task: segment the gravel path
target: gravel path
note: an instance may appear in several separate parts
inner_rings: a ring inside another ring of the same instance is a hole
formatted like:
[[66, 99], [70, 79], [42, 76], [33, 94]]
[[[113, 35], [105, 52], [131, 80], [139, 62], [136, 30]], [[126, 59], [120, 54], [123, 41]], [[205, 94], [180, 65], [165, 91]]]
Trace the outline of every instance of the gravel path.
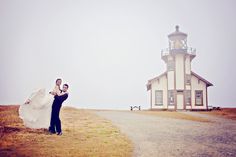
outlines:
[[207, 123], [167, 118], [160, 117], [151, 115], [147, 115], [139, 114], [131, 112], [113, 111], [97, 111], [96, 114], [112, 121], [112, 123], [120, 128], [122, 132], [126, 134], [134, 143], [134, 157], [171, 157], [169, 156], [178, 157], [236, 157], [236, 121], [221, 118], [217, 118], [212, 116], [207, 115], [203, 115], [195, 112], [186, 112], [186, 114], [191, 114], [195, 116], [203, 116], [213, 121]]

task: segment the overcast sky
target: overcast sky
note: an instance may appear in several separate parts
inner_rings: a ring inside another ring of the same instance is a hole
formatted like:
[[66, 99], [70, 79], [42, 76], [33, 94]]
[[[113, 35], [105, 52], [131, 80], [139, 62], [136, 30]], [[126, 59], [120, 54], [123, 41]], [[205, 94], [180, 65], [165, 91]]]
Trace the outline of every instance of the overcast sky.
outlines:
[[149, 108], [149, 92], [145, 91], [147, 81], [165, 71], [165, 64], [161, 59], [161, 49], [168, 47], [168, 40], [167, 35], [175, 30], [175, 25], [180, 25], [180, 31], [188, 33], [188, 45], [197, 49], [197, 56], [192, 62], [192, 70], [215, 85], [208, 88], [209, 105], [219, 106], [236, 107], [236, 60], [236, 0], [230, 0], [115, 0], [84, 0], [80, 1], [38, 0], [0, 0], [0, 88], [0, 104], [20, 104], [29, 96], [33, 89], [43, 87], [49, 90], [53, 87], [56, 78], [62, 78], [64, 83], [70, 84], [70, 93], [69, 98], [65, 104], [85, 108], [103, 108], [128, 109], [130, 105], [140, 105], [145, 108]]

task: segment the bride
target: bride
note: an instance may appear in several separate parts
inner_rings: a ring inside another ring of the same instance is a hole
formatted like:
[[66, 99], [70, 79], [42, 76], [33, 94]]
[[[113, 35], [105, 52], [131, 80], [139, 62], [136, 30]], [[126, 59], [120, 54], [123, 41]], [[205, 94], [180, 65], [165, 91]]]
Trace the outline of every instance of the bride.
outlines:
[[59, 95], [61, 92], [60, 86], [62, 82], [62, 80], [61, 79], [57, 79], [56, 82], [56, 84], [53, 90], [47, 94], [46, 89], [40, 89], [32, 93], [28, 99], [24, 104], [20, 105], [19, 112], [19, 117], [23, 120], [24, 124], [26, 127], [38, 129], [39, 128], [48, 128], [50, 124], [51, 115], [52, 105], [54, 99], [54, 95], [57, 94]]

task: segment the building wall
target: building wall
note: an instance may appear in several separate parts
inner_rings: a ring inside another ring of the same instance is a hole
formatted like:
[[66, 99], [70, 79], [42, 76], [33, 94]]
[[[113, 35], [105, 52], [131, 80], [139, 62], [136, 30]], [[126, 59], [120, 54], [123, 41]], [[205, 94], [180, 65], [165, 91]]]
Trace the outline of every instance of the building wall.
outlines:
[[[174, 90], [175, 89], [175, 85], [174, 87], [175, 84], [174, 83], [175, 77], [174, 76], [175, 72], [174, 74], [174, 68], [172, 71], [168, 71], [168, 67], [167, 69], [167, 73], [168, 87], [167, 85], [169, 91], [170, 90]], [[168, 63], [170, 61], [174, 61], [175, 60], [173, 56], [169, 55], [168, 58]]]
[[[160, 79], [159, 77], [159, 81], [157, 80], [152, 83], [151, 94], [152, 94], [151, 99], [152, 97], [152, 108], [155, 109], [155, 108], [158, 109], [162, 109], [167, 108], [167, 78], [165, 74], [164, 77], [163, 75]], [[155, 103], [155, 91], [157, 90], [163, 90], [163, 106], [156, 106]]]
[[[151, 104], [153, 109], [174, 109], [174, 106], [168, 106], [168, 93], [167, 86], [168, 88], [167, 82], [168, 80], [166, 75], [163, 76], [158, 79], [160, 80], [157, 80], [153, 81], [151, 91], [151, 99], [152, 104]], [[187, 106], [186, 110], [187, 109], [207, 109], [207, 103], [206, 84], [202, 81], [200, 80], [196, 77], [192, 75], [191, 78], [191, 106]], [[196, 106], [195, 103], [195, 91], [198, 90], [202, 90], [203, 92], [203, 106]], [[157, 90], [162, 90], [163, 92], [163, 104], [164, 105], [160, 106], [155, 105], [155, 91]]]
[[[198, 78], [192, 75], [191, 78], [191, 88], [192, 86], [191, 95], [192, 99], [191, 101], [192, 105], [192, 109], [207, 109], [206, 102], [207, 102], [206, 85], [203, 81], [200, 80], [200, 82]], [[195, 91], [198, 90], [202, 90], [203, 92], [203, 106], [196, 106], [195, 103]]]
[[177, 54], [175, 60], [176, 76], [176, 89], [179, 90], [184, 90], [184, 74], [185, 76], [184, 71], [184, 55], [182, 54]]
[[168, 86], [168, 90], [174, 90], [175, 86], [174, 88], [174, 71], [169, 71], [167, 72]]
[[186, 74], [191, 74], [191, 63], [190, 56], [186, 56], [185, 61], [185, 70]]

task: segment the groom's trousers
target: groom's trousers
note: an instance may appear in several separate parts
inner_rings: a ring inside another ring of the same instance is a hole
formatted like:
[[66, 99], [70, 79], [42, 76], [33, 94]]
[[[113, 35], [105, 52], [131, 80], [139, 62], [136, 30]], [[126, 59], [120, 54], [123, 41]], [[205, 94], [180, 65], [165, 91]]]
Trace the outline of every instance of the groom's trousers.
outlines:
[[60, 111], [61, 107], [61, 104], [53, 103], [52, 107], [51, 118], [50, 126], [49, 130], [52, 132], [56, 132], [60, 133], [61, 131], [61, 122], [59, 116]]

